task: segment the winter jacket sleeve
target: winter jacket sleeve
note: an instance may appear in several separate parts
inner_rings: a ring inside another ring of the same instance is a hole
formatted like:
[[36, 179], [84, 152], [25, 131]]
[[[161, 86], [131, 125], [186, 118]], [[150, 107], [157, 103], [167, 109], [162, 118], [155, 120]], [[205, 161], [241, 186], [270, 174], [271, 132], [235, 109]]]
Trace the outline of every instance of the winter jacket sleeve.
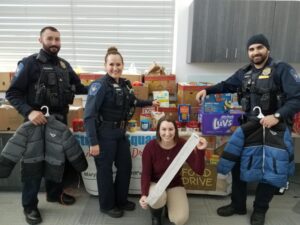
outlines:
[[66, 129], [63, 135], [63, 141], [64, 139], [63, 146], [66, 157], [76, 171], [81, 172], [82, 172], [87, 169], [88, 165], [83, 151], [80, 145], [69, 129]]
[[224, 174], [224, 175], [229, 173], [232, 169], [236, 162], [239, 162], [241, 153], [244, 146], [244, 135], [243, 131], [241, 127], [240, 127], [234, 132], [225, 148], [220, 160], [217, 166], [217, 169], [218, 173]]
[[17, 163], [22, 157], [24, 153], [26, 150], [28, 135], [28, 129], [31, 127], [29, 123], [24, 123], [26, 124], [21, 125], [10, 139], [9, 139], [0, 155], [0, 177], [3, 178], [9, 177], [9, 176]]

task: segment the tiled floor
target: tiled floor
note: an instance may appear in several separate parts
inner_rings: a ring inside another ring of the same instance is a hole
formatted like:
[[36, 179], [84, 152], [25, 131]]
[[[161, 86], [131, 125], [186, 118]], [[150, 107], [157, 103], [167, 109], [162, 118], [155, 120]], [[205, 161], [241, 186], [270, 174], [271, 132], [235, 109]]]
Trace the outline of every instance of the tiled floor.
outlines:
[[[71, 190], [77, 198], [77, 203], [72, 206], [64, 206], [54, 203], [48, 203], [45, 199], [45, 193], [40, 193], [39, 197], [40, 201], [39, 206], [43, 219], [43, 225], [151, 225], [149, 212], [142, 209], [138, 206], [136, 210], [132, 212], [126, 212], [123, 218], [118, 219], [114, 219], [100, 213], [97, 197], [91, 196], [85, 192], [84, 188]], [[252, 210], [253, 194], [248, 197], [248, 214], [243, 216], [234, 216], [226, 218], [220, 217], [216, 214], [216, 208], [230, 202], [230, 197], [225, 197], [198, 195], [189, 195], [190, 211], [190, 218], [187, 225], [249, 225], [249, 220]], [[300, 177], [293, 177], [290, 189], [283, 195], [276, 195], [271, 203], [271, 207], [267, 215], [265, 225], [296, 225], [300, 224]], [[26, 224], [22, 210], [21, 203], [21, 194], [18, 192], [0, 192], [0, 225], [22, 225]], [[138, 196], [129, 196], [132, 201], [138, 202]], [[165, 220], [165, 225], [169, 222]]]

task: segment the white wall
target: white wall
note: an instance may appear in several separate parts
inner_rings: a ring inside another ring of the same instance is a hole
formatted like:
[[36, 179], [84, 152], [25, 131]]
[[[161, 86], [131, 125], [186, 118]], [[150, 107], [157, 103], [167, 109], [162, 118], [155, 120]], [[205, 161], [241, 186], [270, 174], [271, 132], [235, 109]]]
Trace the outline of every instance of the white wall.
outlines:
[[[244, 64], [236, 63], [194, 63], [188, 64], [186, 63], [187, 49], [188, 23], [188, 6], [191, 4], [192, 0], [175, 0], [176, 5], [175, 6], [175, 30], [174, 43], [173, 66], [173, 72], [176, 76], [177, 82], [184, 81], [199, 81], [218, 82], [228, 77]], [[300, 74], [300, 63], [295, 64], [291, 64]]]

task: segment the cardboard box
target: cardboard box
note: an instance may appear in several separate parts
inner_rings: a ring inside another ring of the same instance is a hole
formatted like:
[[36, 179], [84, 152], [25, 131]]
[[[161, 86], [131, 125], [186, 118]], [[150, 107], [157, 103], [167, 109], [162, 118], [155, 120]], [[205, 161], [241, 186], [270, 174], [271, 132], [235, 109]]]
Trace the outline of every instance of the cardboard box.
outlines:
[[158, 110], [160, 112], [164, 112], [166, 116], [168, 116], [170, 118], [176, 120], [174, 121], [178, 120], [178, 118], [177, 107], [159, 107]]
[[170, 93], [168, 94], [175, 94], [176, 92], [176, 77], [175, 75], [171, 75], [153, 76], [148, 75], [144, 76], [144, 83], [147, 84], [149, 88], [149, 92], [151, 93], [154, 91], [161, 91], [166, 90]]
[[74, 98], [73, 104], [69, 106], [78, 106], [83, 107], [83, 99], [81, 98]]
[[142, 108], [138, 107], [136, 107], [135, 112], [132, 118], [130, 119], [132, 120], [136, 120], [137, 125], [139, 128], [140, 124], [140, 117], [142, 110]]
[[151, 114], [152, 111], [155, 111], [155, 107], [153, 106], [147, 106], [149, 107], [137, 108], [140, 109], [139, 121], [138, 122], [138, 123], [140, 127], [140, 122], [141, 120], [145, 120], [145, 119], [150, 121], [150, 129], [152, 128], [152, 124], [151, 123], [152, 119]]
[[134, 93], [136, 97], [137, 98], [141, 100], [148, 100], [149, 98], [149, 89], [147, 85], [142, 85], [144, 86], [133, 86]]
[[190, 167], [187, 163], [185, 163], [182, 168], [181, 172], [183, 185], [188, 190], [210, 190], [214, 191], [216, 190], [217, 180], [217, 170], [215, 165], [206, 165], [205, 167], [204, 174], [201, 176], [195, 173]]
[[196, 94], [200, 91], [206, 88], [210, 85], [212, 84], [204, 82], [199, 83], [191, 82], [192, 83], [180, 82], [178, 84], [178, 89], [177, 94], [178, 104], [189, 104], [193, 107], [199, 107], [199, 103], [196, 100]]
[[231, 111], [228, 113], [207, 113], [200, 110], [199, 117], [199, 121], [201, 124], [200, 129], [201, 127], [201, 131], [203, 134], [222, 135], [227, 135], [233, 133], [240, 125], [238, 120], [243, 113], [242, 111]]
[[99, 74], [87, 73], [80, 73], [79, 76], [82, 84], [86, 86], [90, 85], [92, 82], [104, 76], [103, 74]]
[[198, 121], [198, 119], [199, 107], [191, 107], [191, 112], [190, 117], [191, 121]]
[[24, 121], [24, 117], [20, 115], [14, 107], [10, 105], [1, 105], [0, 108], [0, 130], [3, 131], [15, 131]]
[[135, 81], [143, 82], [142, 81], [143, 76], [140, 74], [122, 74], [122, 75], [121, 77], [126, 79], [129, 80], [130, 80], [131, 84]]
[[[79, 74], [82, 84], [87, 85], [89, 85], [94, 81], [104, 76], [105, 76], [105, 74], [101, 74], [85, 73], [81, 73]], [[132, 84], [134, 81], [138, 81], [142, 82], [142, 77], [144, 77], [140, 74], [123, 74], [122, 73], [121, 78], [129, 79]]]
[[0, 91], [7, 91], [8, 87], [9, 88], [11, 81], [11, 76], [12, 76], [10, 72], [0, 72]]
[[82, 106], [71, 106], [69, 107], [68, 120], [68, 127], [72, 128], [72, 121], [75, 119], [83, 119], [84, 115], [84, 111]]

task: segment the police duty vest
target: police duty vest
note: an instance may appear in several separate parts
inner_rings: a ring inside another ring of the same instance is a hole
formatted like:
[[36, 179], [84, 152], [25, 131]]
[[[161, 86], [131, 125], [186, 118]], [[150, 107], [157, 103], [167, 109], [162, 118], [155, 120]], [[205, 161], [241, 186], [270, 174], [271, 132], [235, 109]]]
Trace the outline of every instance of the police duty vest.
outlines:
[[40, 76], [38, 81], [35, 87], [36, 89], [35, 104], [42, 106], [42, 105], [46, 105], [53, 109], [58, 109], [56, 110], [62, 109], [68, 107], [68, 104], [72, 104], [74, 99], [75, 93], [75, 86], [70, 84], [69, 74], [65, 63], [62, 59], [58, 59], [60, 65], [54, 65], [47, 63], [47, 59], [43, 55], [39, 54], [36, 57], [40, 63]]
[[242, 84], [241, 92], [239, 97], [240, 99], [240, 103], [243, 109], [246, 113], [255, 114], [251, 111], [255, 106], [259, 106], [262, 110], [262, 114], [266, 115], [274, 113], [283, 103], [283, 99], [282, 92], [278, 83], [277, 85], [274, 80], [274, 76], [276, 72], [276, 63], [272, 62], [271, 64], [258, 72], [254, 72], [251, 69], [251, 65], [246, 66], [244, 70], [245, 72]]
[[[112, 92], [111, 99], [106, 99], [101, 107], [100, 112], [100, 116], [99, 121], [120, 121], [124, 120], [127, 121], [131, 119], [134, 113], [135, 109], [136, 100], [131, 86], [130, 81], [120, 78], [120, 84], [115, 83], [111, 83], [108, 79], [110, 77], [104, 77], [100, 82], [107, 88]], [[110, 75], [105, 75], [108, 76]]]

